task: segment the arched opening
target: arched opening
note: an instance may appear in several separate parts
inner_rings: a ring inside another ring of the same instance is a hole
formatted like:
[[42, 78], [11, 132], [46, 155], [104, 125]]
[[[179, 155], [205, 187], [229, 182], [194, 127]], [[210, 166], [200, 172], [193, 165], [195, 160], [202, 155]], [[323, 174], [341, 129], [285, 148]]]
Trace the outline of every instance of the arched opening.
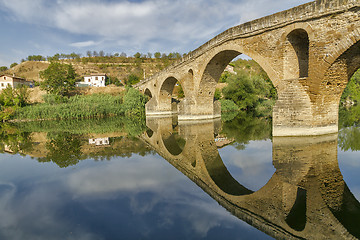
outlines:
[[160, 93], [160, 97], [159, 102], [162, 108], [172, 112], [174, 114], [178, 113], [178, 105], [185, 96], [183, 89], [180, 83], [177, 79], [173, 77], [168, 77], [164, 82], [161, 88]]
[[285, 48], [285, 58], [284, 65], [285, 79], [289, 79], [302, 78], [308, 77], [309, 65], [309, 39], [308, 34], [305, 30], [301, 29], [295, 29], [287, 35], [287, 40], [288, 42]]
[[277, 98], [277, 92], [266, 72], [257, 62], [245, 54], [241, 54], [237, 51], [226, 50], [221, 52], [214, 56], [207, 66], [203, 75], [202, 81], [200, 84], [199, 100], [205, 105], [210, 107], [214, 101], [214, 112], [215, 114], [216, 102], [220, 102], [221, 106], [219, 110], [221, 111], [222, 118], [234, 118], [239, 111], [256, 112], [261, 115], [271, 117], [272, 113], [272, 108]]
[[207, 65], [205, 70], [201, 81], [200, 86], [199, 96], [205, 101], [204, 104], [208, 104], [208, 99], [213, 100], [217, 83], [218, 83], [221, 76], [225, 69], [232, 60], [236, 57], [242, 53], [232, 50], [226, 50], [219, 53], [213, 57]]
[[146, 95], [150, 98], [152, 98], [152, 96], [151, 92], [147, 87], [144, 93]]

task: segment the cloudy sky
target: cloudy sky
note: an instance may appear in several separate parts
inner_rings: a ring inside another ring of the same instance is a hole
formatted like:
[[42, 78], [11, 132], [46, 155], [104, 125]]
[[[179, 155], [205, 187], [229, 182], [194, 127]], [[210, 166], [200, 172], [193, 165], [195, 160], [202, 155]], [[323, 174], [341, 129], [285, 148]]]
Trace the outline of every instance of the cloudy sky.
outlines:
[[30, 0], [0, 0], [0, 27], [2, 31], [0, 42], [0, 66], [7, 66], [31, 55], [52, 56], [57, 53], [68, 53], [75, 52], [85, 55], [87, 50], [96, 51], [102, 50], [106, 53], [126, 52], [130, 56], [139, 51], [143, 53], [160, 51], [161, 52], [175, 52], [186, 53], [196, 48], [216, 35], [233, 26], [264, 16], [300, 5], [311, 1], [307, 0], [217, 0]]

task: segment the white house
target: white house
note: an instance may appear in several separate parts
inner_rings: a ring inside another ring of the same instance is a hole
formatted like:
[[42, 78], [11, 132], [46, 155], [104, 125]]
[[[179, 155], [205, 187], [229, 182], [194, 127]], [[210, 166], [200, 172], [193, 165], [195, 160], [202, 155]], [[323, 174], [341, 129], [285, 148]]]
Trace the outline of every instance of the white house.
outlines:
[[9, 75], [0, 75], [0, 90], [4, 89], [8, 86], [11, 86], [12, 88], [16, 88], [21, 86], [24, 85], [31, 87], [33, 86], [33, 83], [30, 81], [26, 81], [25, 79]]
[[93, 74], [84, 76], [84, 81], [78, 83], [78, 86], [83, 85], [91, 86], [96, 87], [105, 87], [106, 74], [102, 73], [98, 74]]
[[227, 65], [224, 71], [234, 74], [238, 74], [234, 71], [234, 67], [230, 65]]

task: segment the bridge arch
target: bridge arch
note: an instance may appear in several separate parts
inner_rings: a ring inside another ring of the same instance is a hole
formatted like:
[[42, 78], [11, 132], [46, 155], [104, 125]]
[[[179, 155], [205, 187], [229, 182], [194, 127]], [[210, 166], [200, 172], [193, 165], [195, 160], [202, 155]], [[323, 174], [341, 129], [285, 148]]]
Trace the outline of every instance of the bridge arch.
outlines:
[[[330, 113], [334, 117], [330, 118], [334, 124], [338, 125], [338, 113], [340, 100], [343, 93], [350, 79], [353, 75], [360, 67], [360, 41], [358, 41], [350, 47], [331, 64], [329, 68], [325, 71], [324, 76], [320, 85], [319, 97], [314, 100], [318, 103], [318, 110], [323, 116]], [[323, 104], [324, 101], [327, 104]]]
[[171, 97], [173, 93], [175, 87], [177, 83], [181, 84], [179, 79], [173, 76], [169, 76], [162, 82], [158, 96], [158, 103], [159, 107], [162, 111], [166, 111], [170, 114], [178, 112], [177, 107], [177, 101]]
[[284, 64], [284, 79], [290, 79], [303, 78], [308, 77], [309, 67], [309, 39], [308, 35], [306, 31], [302, 29], [295, 29], [288, 34], [286, 38], [285, 48], [284, 49], [285, 53]]
[[309, 23], [294, 23], [284, 28], [284, 32], [281, 37], [280, 42], [284, 44], [283, 51], [283, 79], [290, 79], [305, 78], [309, 76], [310, 56], [311, 49], [310, 48], [310, 43], [313, 42], [314, 36], [314, 31]]
[[152, 94], [150, 90], [148, 89], [150, 88], [146, 88], [144, 92], [144, 94], [151, 98], [152, 98]]
[[201, 79], [199, 89], [207, 82], [217, 83], [222, 73], [228, 64], [236, 57], [242, 54], [246, 55], [258, 63], [261, 67], [267, 74], [275, 87], [279, 85], [280, 81], [280, 77], [273, 67], [271, 62], [265, 57], [253, 50], [247, 49], [243, 46], [239, 44], [233, 43], [225, 43], [213, 49], [213, 54], [210, 54], [208, 58], [204, 61], [205, 63], [201, 72]]
[[[337, 40], [333, 42], [331, 46], [328, 47], [332, 50], [332, 52], [325, 55], [324, 58], [324, 62], [328, 64], [330, 66], [342, 55], [356, 44], [360, 41], [360, 31], [357, 30], [359, 29], [352, 29], [348, 34]], [[353, 28], [353, 26], [349, 28]]]

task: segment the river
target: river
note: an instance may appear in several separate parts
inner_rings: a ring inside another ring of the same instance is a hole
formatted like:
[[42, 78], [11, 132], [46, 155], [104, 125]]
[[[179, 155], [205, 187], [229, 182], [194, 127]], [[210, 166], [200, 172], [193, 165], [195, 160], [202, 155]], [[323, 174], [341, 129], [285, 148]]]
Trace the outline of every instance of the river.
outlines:
[[8, 124], [2, 126], [0, 136], [0, 210], [2, 214], [0, 221], [0, 239], [215, 239], [347, 239], [360, 237], [360, 174], [360, 128], [349, 116], [341, 117], [339, 134], [314, 137], [296, 137], [280, 138], [271, 136], [271, 120], [241, 114], [233, 119], [224, 117], [221, 121], [177, 122], [175, 118], [153, 118], [142, 121], [119, 118], [96, 120], [45, 122], [31, 122], [14, 125]]

